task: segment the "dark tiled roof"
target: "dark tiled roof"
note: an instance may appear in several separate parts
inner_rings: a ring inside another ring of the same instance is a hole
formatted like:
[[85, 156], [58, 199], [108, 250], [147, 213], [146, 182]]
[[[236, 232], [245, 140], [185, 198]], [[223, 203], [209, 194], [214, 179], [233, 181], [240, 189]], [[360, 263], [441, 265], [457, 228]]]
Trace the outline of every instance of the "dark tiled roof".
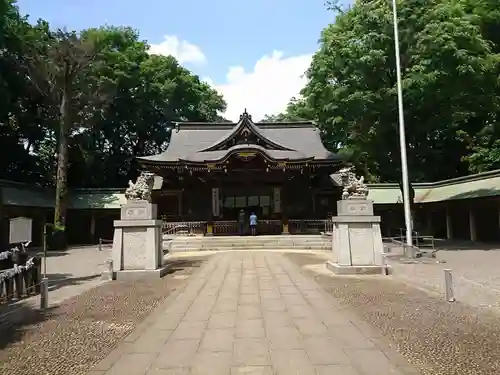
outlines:
[[217, 150], [217, 146], [224, 142], [227, 138], [233, 136], [242, 125], [242, 119], [237, 123], [181, 123], [172, 132], [170, 144], [166, 151], [158, 155], [139, 157], [138, 161], [158, 163], [165, 162], [169, 163], [182, 161], [201, 162], [217, 161], [222, 159], [232, 152], [246, 150], [255, 150], [261, 152], [271, 159], [282, 160], [310, 160], [323, 161], [328, 160], [335, 161], [340, 159], [334, 154], [328, 151], [322, 143], [319, 131], [311, 122], [269, 123], [265, 122], [253, 123], [248, 115], [248, 126], [257, 137], [262, 138], [274, 145], [273, 149], [265, 149], [261, 146], [253, 144], [241, 144], [232, 147], [228, 150]]

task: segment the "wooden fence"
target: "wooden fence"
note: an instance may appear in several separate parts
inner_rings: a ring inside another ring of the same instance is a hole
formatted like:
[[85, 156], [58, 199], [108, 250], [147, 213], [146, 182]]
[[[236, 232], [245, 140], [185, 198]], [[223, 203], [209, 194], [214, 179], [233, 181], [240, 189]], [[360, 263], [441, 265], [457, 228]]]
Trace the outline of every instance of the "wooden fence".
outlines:
[[41, 259], [37, 256], [31, 256], [25, 251], [19, 250], [19, 248], [14, 248], [10, 250], [0, 252], [0, 305], [6, 303], [35, 295], [40, 293], [41, 289], [40, 285], [41, 281]]

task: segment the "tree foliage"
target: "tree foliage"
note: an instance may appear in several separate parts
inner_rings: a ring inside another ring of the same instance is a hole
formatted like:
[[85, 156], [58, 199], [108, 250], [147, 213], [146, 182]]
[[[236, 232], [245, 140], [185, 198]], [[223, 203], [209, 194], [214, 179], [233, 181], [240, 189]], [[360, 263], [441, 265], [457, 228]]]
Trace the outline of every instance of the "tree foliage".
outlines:
[[178, 121], [210, 121], [223, 120], [220, 116], [226, 105], [221, 95], [182, 66], [172, 56], [156, 56], [148, 53], [148, 44], [131, 28], [110, 26], [79, 31], [54, 30], [43, 19], [32, 25], [22, 16], [12, 0], [0, 0], [0, 146], [3, 152], [0, 162], [0, 178], [46, 185], [60, 185], [58, 197], [63, 201], [66, 185], [77, 187], [114, 187], [125, 186], [128, 180], [136, 177], [135, 156], [149, 155], [164, 150], [168, 143], [172, 124]]
[[[0, 0], [0, 146], [4, 152], [0, 164], [0, 178], [47, 185], [73, 186], [84, 187], [117, 187], [136, 177], [135, 156], [152, 154], [164, 150], [168, 144], [173, 123], [184, 120], [201, 121], [227, 121], [220, 116], [226, 104], [217, 92], [178, 63], [173, 57], [150, 55], [147, 42], [132, 28], [110, 26], [78, 31], [53, 30], [43, 19], [32, 25], [19, 12], [13, 0]], [[500, 168], [500, 128], [498, 120], [500, 112], [500, 9], [496, 0], [407, 0], [398, 2], [398, 8], [406, 130], [410, 176], [412, 181], [435, 180]], [[348, 8], [339, 6], [340, 1], [327, 1], [327, 6], [336, 13], [336, 20], [321, 32], [320, 45], [307, 72], [308, 82], [297, 99], [293, 97], [284, 113], [266, 116], [267, 122], [312, 120], [320, 126], [326, 146], [350, 159], [372, 181], [400, 181], [400, 167], [394, 43], [391, 3], [384, 0], [358, 0]]]
[[[500, 12], [494, 0], [408, 0], [398, 2], [398, 9], [406, 130], [409, 170], [413, 181], [432, 180], [455, 177], [469, 172], [500, 168], [500, 151], [498, 139], [499, 90]], [[302, 92], [302, 113], [320, 125], [326, 143], [333, 149], [348, 154], [371, 181], [398, 181], [400, 177], [400, 158], [393, 23], [391, 2], [379, 0], [358, 0], [348, 9], [334, 9], [339, 12], [334, 23], [326, 27], [321, 34], [320, 46], [307, 73], [309, 81]], [[292, 113], [289, 108], [283, 116]]]

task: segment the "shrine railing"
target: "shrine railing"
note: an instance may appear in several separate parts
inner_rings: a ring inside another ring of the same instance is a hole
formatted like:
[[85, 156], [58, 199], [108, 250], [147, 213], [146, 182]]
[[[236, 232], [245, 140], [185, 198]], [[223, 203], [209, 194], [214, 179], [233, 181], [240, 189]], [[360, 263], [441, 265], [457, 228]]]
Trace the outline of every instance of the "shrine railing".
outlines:
[[[233, 220], [231, 221], [215, 221], [213, 224], [213, 235], [235, 235], [240, 234], [240, 229], [238, 221]], [[282, 233], [282, 220], [259, 220], [257, 226], [257, 233], [270, 235]], [[243, 227], [243, 234], [250, 234], [250, 228], [247, 222]]]
[[224, 221], [215, 221], [213, 224], [213, 234], [216, 235], [234, 235], [239, 233], [239, 229], [238, 222], [235, 220], [228, 220]]
[[204, 235], [206, 232], [207, 221], [190, 221], [172, 222], [168, 222], [164, 220], [162, 230], [163, 234], [180, 235]]
[[277, 235], [282, 233], [283, 229], [282, 221], [280, 220], [262, 220], [260, 221], [259, 221], [257, 230], [262, 233], [270, 234], [273, 235]]
[[[308, 219], [290, 219], [288, 222], [288, 229], [290, 234], [319, 234], [323, 232], [332, 233], [333, 225], [331, 220]], [[208, 221], [181, 221], [173, 222], [163, 221], [163, 234], [170, 235], [205, 235], [207, 232]], [[240, 227], [237, 220], [217, 220], [212, 223], [212, 233], [217, 236], [232, 235], [236, 235], [240, 234]], [[274, 219], [268, 220], [258, 220], [257, 234], [277, 235], [283, 232], [283, 221]], [[248, 223], [244, 223], [243, 234], [250, 234], [250, 229]]]
[[290, 219], [288, 222], [288, 229], [291, 234], [316, 234], [332, 232], [333, 226], [332, 220], [310, 219], [300, 220], [302, 219]]

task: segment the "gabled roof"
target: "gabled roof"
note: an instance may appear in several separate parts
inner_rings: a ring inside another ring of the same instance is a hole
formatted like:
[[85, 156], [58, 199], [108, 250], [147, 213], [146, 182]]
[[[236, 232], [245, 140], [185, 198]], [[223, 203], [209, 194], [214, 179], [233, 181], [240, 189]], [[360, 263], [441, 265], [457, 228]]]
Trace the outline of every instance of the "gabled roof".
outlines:
[[[328, 151], [322, 143], [319, 130], [310, 122], [289, 122], [283, 123], [253, 122], [250, 115], [246, 111], [240, 116], [240, 120], [236, 123], [195, 123], [191, 122], [181, 123], [172, 132], [170, 143], [166, 151], [161, 154], [137, 158], [139, 162], [150, 164], [193, 162], [193, 163], [214, 162], [223, 160], [237, 151], [255, 151], [261, 153], [267, 158], [278, 161], [337, 161], [341, 160], [333, 153]], [[246, 130], [251, 133], [260, 143], [251, 142], [235, 144], [229, 142]]]

